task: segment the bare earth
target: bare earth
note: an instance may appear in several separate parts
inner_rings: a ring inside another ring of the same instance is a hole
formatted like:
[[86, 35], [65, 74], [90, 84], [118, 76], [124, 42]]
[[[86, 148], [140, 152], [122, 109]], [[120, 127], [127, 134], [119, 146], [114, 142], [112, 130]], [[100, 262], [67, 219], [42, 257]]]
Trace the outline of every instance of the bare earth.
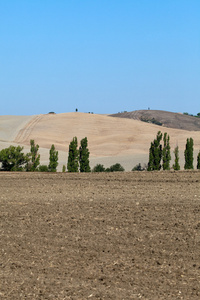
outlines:
[[145, 172], [72, 174], [66, 173], [47, 174], [37, 173], [0, 173], [0, 187], [1, 191], [0, 202], [0, 299], [81, 299], [153, 299], [200, 299], [200, 173], [196, 171], [181, 172]]
[[[80, 143], [81, 138], [87, 137], [89, 142], [90, 160], [91, 167], [94, 167], [98, 162], [107, 167], [120, 162], [126, 171], [130, 171], [137, 163], [147, 164], [150, 144], [156, 136], [158, 131], [167, 132], [170, 136], [170, 141], [172, 156], [172, 165], [174, 162], [173, 150], [178, 144], [180, 155], [180, 163], [182, 170], [184, 163], [184, 154], [186, 139], [192, 137], [194, 141], [194, 165], [196, 168], [196, 158], [200, 148], [200, 144], [199, 131], [191, 131], [173, 128], [168, 128], [147, 123], [138, 120], [101, 115], [84, 113], [64, 113], [60, 114], [53, 114], [29, 116], [0, 116], [0, 149], [8, 147], [11, 144], [24, 146], [24, 151], [30, 151], [30, 139], [34, 139], [36, 143], [40, 145], [41, 164], [48, 164], [49, 160], [49, 149], [53, 143], [59, 152], [59, 164], [58, 171], [62, 171], [62, 166], [67, 164], [69, 144], [75, 135]], [[178, 119], [173, 119], [174, 114], [160, 112], [156, 110], [157, 116], [164, 117], [165, 115], [170, 116], [174, 126], [176, 120], [176, 127], [184, 123], [183, 119], [180, 124], [182, 118], [186, 119], [191, 118], [197, 122], [199, 118], [180, 115], [182, 116]]]

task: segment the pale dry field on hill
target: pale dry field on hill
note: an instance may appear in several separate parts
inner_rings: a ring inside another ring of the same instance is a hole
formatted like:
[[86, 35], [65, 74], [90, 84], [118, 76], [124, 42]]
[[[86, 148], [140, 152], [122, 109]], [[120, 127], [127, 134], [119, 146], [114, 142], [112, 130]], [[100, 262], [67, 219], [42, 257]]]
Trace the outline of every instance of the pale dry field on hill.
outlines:
[[[199, 131], [187, 131], [168, 128], [146, 123], [136, 120], [116, 118], [105, 115], [82, 113], [63, 113], [61, 114], [52, 114], [29, 116], [0, 116], [0, 149], [4, 148], [11, 144], [15, 145], [19, 144], [24, 146], [26, 152], [30, 150], [30, 139], [34, 139], [40, 146], [41, 164], [48, 164], [49, 154], [49, 149], [53, 143], [58, 151], [59, 149], [59, 166], [58, 170], [62, 170], [62, 165], [67, 163], [67, 155], [69, 144], [73, 137], [77, 136], [79, 143], [82, 138], [87, 137], [89, 144], [91, 168], [98, 163], [101, 163], [108, 167], [112, 164], [119, 162], [124, 166], [127, 171], [130, 171], [136, 164], [141, 163], [143, 164], [148, 162], [148, 153], [151, 141], [155, 138], [158, 131], [167, 132], [170, 136], [170, 142], [172, 151], [178, 144], [180, 152], [180, 162], [182, 169], [184, 162], [184, 151], [187, 137], [192, 137], [194, 140], [194, 157], [196, 157], [200, 147], [200, 135]], [[173, 160], [173, 152], [172, 154], [172, 162]], [[193, 164], [196, 165], [196, 160]]]

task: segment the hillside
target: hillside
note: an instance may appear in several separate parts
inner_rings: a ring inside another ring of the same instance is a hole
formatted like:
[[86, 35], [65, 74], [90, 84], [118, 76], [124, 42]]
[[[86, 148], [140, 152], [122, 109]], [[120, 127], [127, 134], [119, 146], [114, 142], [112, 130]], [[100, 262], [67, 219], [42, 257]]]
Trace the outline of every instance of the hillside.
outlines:
[[87, 137], [89, 144], [91, 168], [98, 163], [104, 164], [105, 168], [117, 162], [121, 163], [128, 172], [139, 162], [143, 164], [148, 162], [148, 154], [151, 141], [154, 139], [158, 131], [167, 132], [170, 136], [170, 142], [172, 151], [178, 144], [180, 151], [180, 162], [182, 167], [184, 160], [184, 151], [187, 137], [192, 137], [194, 140], [194, 147], [195, 151], [194, 156], [196, 156], [200, 148], [200, 140], [198, 131], [189, 131], [172, 128], [163, 127], [133, 119], [123, 118], [115, 118], [110, 116], [84, 113], [64, 113], [60, 114], [49, 114], [30, 116], [0, 116], [0, 149], [7, 147], [11, 144], [24, 146], [25, 151], [30, 151], [30, 139], [34, 139], [36, 143], [40, 146], [41, 164], [48, 164], [49, 156], [49, 149], [53, 143], [59, 152], [59, 170], [62, 170], [62, 165], [66, 164], [69, 144], [73, 137], [77, 136], [79, 143], [82, 138]]
[[161, 125], [168, 128], [183, 129], [181, 130], [194, 131], [200, 131], [200, 118], [179, 113], [175, 113], [166, 111], [156, 110], [138, 110], [136, 111], [119, 113], [110, 115], [110, 116], [114, 117], [125, 118], [144, 121], [149, 123], [153, 122], [163, 124]]

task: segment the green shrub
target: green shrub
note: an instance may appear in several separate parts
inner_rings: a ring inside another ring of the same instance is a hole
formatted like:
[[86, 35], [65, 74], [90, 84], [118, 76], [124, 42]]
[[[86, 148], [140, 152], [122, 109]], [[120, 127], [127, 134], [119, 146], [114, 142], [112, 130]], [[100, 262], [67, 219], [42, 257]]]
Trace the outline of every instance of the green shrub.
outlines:
[[2, 163], [1, 168], [2, 171], [23, 171], [26, 165], [28, 164], [29, 160], [29, 156], [27, 153], [26, 155], [22, 152], [23, 148], [24, 147], [19, 146], [15, 147], [16, 146], [11, 146], [8, 148], [2, 149], [0, 152], [0, 162]]
[[[113, 165], [109, 168], [108, 167], [108, 172], [115, 172], [119, 171], [122, 172], [126, 170], [120, 165], [122, 164], [117, 163]], [[107, 169], [106, 170], [107, 172]]]
[[105, 172], [105, 169], [103, 165], [101, 164], [97, 164], [92, 170], [92, 172]]
[[46, 165], [41, 165], [38, 167], [38, 171], [41, 172], [49, 172], [48, 166]]

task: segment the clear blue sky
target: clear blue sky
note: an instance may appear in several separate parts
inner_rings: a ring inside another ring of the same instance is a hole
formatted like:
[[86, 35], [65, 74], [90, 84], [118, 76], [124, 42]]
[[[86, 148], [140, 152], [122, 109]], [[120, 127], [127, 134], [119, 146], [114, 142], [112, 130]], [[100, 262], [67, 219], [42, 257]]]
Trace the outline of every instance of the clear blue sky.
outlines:
[[0, 92], [1, 106], [0, 115], [28, 115], [44, 113], [51, 111], [58, 113], [75, 111], [76, 107], [80, 112], [109, 113], [117, 113], [125, 110], [130, 111], [141, 109], [156, 109], [177, 112], [188, 112], [194, 114], [200, 112], [200, 0], [194, 0], [58, 0], [0, 0]]

